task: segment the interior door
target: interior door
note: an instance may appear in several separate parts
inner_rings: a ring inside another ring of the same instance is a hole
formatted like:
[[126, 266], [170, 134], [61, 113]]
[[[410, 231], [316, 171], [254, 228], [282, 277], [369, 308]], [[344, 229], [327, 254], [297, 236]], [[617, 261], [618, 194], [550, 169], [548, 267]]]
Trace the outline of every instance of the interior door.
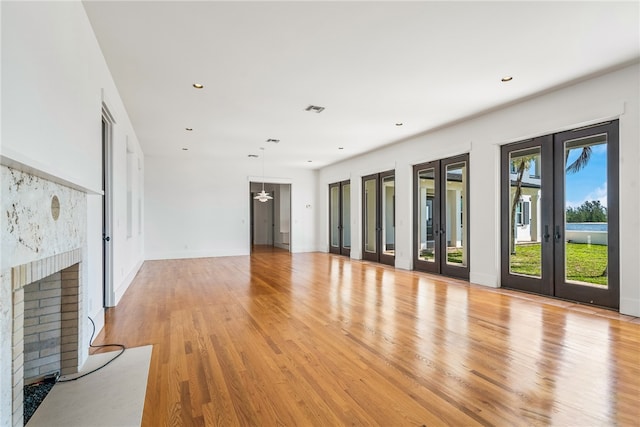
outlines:
[[102, 198], [102, 273], [103, 307], [111, 307], [115, 306], [115, 294], [112, 274], [113, 270], [112, 223], [113, 219], [112, 210], [112, 136], [114, 121], [107, 108], [103, 105], [102, 118], [102, 130], [101, 134], [102, 146], [102, 189], [103, 193]]
[[504, 146], [501, 153], [502, 185], [502, 263], [501, 274], [502, 286], [618, 309], [619, 301], [618, 200], [618, 121], [609, 123], [556, 134]]
[[469, 185], [469, 166], [468, 155], [462, 155], [414, 166], [414, 269], [424, 271], [467, 279], [469, 275], [469, 253], [468, 249], [469, 235], [468, 223], [469, 213], [468, 203]]
[[395, 265], [395, 171], [388, 171], [380, 173], [362, 177], [363, 207], [363, 259], [374, 261], [390, 265]]

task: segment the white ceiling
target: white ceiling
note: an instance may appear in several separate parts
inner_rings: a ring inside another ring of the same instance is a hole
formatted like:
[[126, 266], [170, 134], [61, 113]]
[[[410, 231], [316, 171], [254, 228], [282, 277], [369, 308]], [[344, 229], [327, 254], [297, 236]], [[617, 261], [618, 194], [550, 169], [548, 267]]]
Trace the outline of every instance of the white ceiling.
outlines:
[[[261, 154], [259, 147], [266, 147], [266, 158], [281, 165], [315, 169], [579, 79], [638, 60], [640, 51], [639, 2], [344, 2], [90, 1], [84, 5], [146, 156], [197, 156], [217, 159], [251, 161], [247, 154]], [[311, 104], [327, 108], [321, 114], [304, 111]], [[502, 76], [514, 76], [511, 82], [501, 83]], [[199, 91], [191, 86], [197, 82], [206, 86]], [[264, 142], [270, 138], [281, 140], [279, 144]]]

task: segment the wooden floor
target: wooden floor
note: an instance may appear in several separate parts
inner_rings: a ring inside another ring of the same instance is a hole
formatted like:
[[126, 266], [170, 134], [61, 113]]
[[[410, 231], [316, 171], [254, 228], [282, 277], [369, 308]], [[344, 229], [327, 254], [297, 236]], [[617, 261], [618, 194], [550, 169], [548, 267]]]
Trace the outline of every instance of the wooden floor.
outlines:
[[305, 426], [377, 425], [388, 426], [559, 425], [563, 426], [640, 425], [640, 325], [639, 320], [611, 312], [516, 292], [471, 286], [464, 282], [357, 261], [334, 255], [314, 253], [292, 255], [285, 251], [256, 251], [252, 256], [146, 262], [117, 308], [108, 310], [106, 326], [95, 343], [118, 342], [131, 346], [154, 345], [142, 423], [145, 427], [190, 425]]

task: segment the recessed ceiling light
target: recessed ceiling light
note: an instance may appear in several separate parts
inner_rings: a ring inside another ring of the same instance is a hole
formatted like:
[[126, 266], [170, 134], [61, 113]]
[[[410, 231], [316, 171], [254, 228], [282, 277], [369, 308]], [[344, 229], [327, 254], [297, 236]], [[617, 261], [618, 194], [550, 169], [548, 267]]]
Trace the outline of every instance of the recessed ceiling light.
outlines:
[[194, 88], [198, 89], [202, 89], [204, 86], [203, 85], [198, 83], [194, 83], [193, 86]]
[[397, 127], [402, 126], [403, 126], [403, 123], [401, 122], [397, 122], [396, 121], [395, 126], [399, 126]]
[[276, 144], [280, 142], [280, 140], [278, 139], [274, 139], [270, 138], [265, 141], [267, 142], [274, 143]]
[[186, 148], [184, 148], [183, 146], [182, 151], [187, 151], [190, 149]]
[[339, 150], [344, 150], [344, 147], [338, 147]]
[[184, 129], [187, 131], [193, 131], [193, 128], [190, 128], [188, 127]]
[[506, 76], [501, 79], [502, 82], [508, 82], [512, 80], [514, 78], [511, 76]]
[[307, 160], [308, 163], [311, 163], [313, 161], [311, 160]]
[[258, 158], [259, 156], [255, 154], [249, 154], [248, 157], [251, 158]]

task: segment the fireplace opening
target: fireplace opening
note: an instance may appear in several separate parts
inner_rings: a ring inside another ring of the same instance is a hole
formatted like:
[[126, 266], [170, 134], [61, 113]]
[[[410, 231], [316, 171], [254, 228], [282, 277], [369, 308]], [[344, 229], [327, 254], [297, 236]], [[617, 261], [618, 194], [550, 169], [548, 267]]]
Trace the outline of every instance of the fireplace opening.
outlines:
[[40, 405], [44, 400], [55, 384], [57, 378], [53, 375], [39, 382], [24, 386], [23, 397], [24, 400], [23, 405], [23, 426], [26, 426], [28, 422]]
[[24, 425], [31, 416], [60, 376], [78, 372], [80, 356], [80, 339], [83, 329], [78, 320], [84, 317], [81, 301], [81, 290], [82, 252], [80, 248], [11, 268], [11, 280], [13, 291], [13, 356], [12, 360], [13, 406], [12, 423], [14, 427]]
[[24, 380], [26, 385], [41, 381], [47, 376], [73, 373], [77, 370], [78, 362], [78, 263], [71, 266], [24, 287]]
[[23, 399], [23, 421], [25, 425], [51, 389], [59, 376], [76, 372], [78, 365], [78, 284], [79, 262], [41, 279], [24, 286], [24, 321], [23, 338], [24, 342], [23, 373], [24, 378]]

